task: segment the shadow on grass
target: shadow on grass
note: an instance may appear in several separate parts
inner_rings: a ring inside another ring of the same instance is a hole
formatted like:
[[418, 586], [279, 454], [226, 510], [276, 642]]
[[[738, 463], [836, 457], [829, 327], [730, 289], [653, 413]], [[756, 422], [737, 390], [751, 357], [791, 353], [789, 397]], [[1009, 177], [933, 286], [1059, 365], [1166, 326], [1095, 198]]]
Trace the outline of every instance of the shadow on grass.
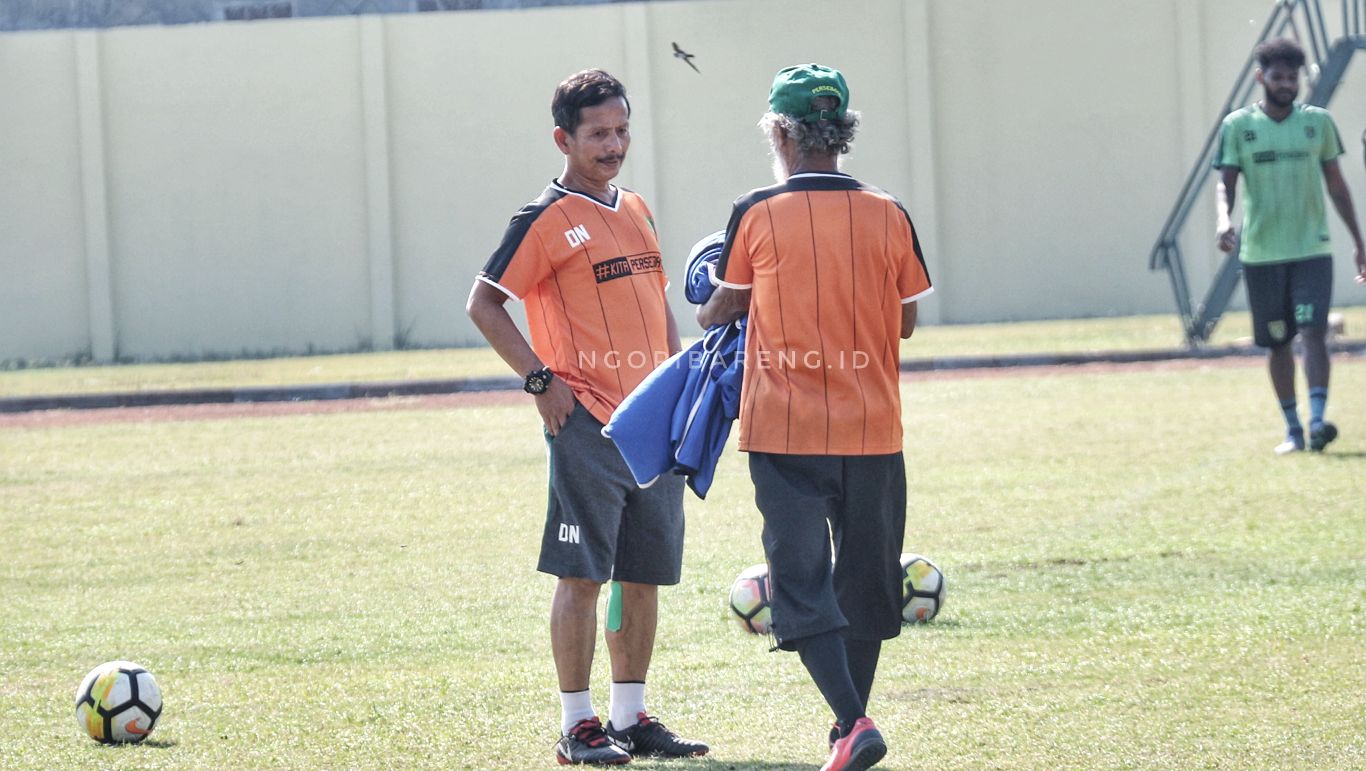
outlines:
[[1338, 460], [1359, 460], [1366, 457], [1366, 452], [1358, 451], [1341, 452], [1333, 451], [1321, 452], [1322, 457]]
[[902, 628], [902, 634], [914, 633], [914, 630], [931, 630], [936, 628], [945, 627], [951, 628], [961, 626], [961, 622], [957, 619], [953, 618], [947, 618], [937, 617], [927, 622], [903, 623]]
[[111, 751], [136, 751], [137, 748], [143, 748], [166, 749], [178, 746], [178, 741], [171, 739], [164, 740], [160, 739], [148, 739], [138, 743], [117, 743], [101, 745], [102, 747]]
[[[648, 769], [655, 771], [819, 771], [825, 758], [820, 758], [820, 762], [803, 762], [778, 760], [729, 760], [711, 755], [700, 758], [657, 759], [636, 758], [629, 764], [631, 768]], [[876, 767], [888, 771], [898, 771], [907, 767], [885, 760]], [[804, 748], [795, 751], [802, 754], [804, 749], [809, 749], [813, 753], [821, 753], [821, 748], [817, 746], [813, 748]], [[895, 747], [889, 756], [895, 754]]]
[[[669, 771], [675, 769], [683, 769], [701, 771], [819, 771], [821, 763], [811, 763], [775, 760], [767, 761], [728, 761], [717, 758], [706, 757], [698, 759], [694, 758], [647, 761], [640, 759], [633, 759], [629, 767], [662, 771]], [[898, 771], [909, 767], [883, 761], [877, 765], [876, 769], [888, 771]]]
[[821, 766], [817, 763], [806, 763], [776, 760], [770, 761], [728, 761], [720, 758], [705, 757], [699, 758], [656, 760], [632, 759], [631, 768], [652, 769], [659, 771], [668, 771], [674, 769], [685, 769], [691, 771], [818, 771]]

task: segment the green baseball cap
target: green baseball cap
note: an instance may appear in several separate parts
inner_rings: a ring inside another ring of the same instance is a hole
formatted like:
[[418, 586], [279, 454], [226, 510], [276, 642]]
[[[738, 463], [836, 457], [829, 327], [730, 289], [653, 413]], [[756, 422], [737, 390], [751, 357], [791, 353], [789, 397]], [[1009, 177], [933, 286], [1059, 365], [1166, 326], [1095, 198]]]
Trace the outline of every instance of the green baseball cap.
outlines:
[[[776, 74], [769, 95], [770, 108], [775, 113], [789, 116], [807, 122], [844, 117], [849, 104], [849, 92], [843, 76], [838, 70], [813, 63], [786, 67]], [[836, 110], [813, 110], [811, 104], [812, 99], [819, 96], [832, 96], [838, 99]]]

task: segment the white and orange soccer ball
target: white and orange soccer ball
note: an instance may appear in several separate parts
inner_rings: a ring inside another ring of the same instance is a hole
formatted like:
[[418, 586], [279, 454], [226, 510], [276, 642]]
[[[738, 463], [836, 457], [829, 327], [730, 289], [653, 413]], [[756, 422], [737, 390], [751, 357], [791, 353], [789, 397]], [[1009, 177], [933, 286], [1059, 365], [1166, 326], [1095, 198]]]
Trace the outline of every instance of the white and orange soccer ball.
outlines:
[[732, 584], [729, 595], [729, 608], [736, 618], [742, 629], [753, 634], [760, 635], [769, 634], [772, 625], [771, 608], [771, 588], [767, 564], [761, 563], [743, 570]]
[[946, 592], [946, 580], [940, 568], [927, 558], [918, 554], [904, 553], [900, 559], [902, 570], [902, 620], [907, 623], [919, 623], [928, 622], [936, 616], [944, 605]]
[[142, 742], [152, 732], [162, 711], [162, 697], [155, 679], [144, 667], [128, 661], [112, 661], [100, 665], [87, 674], [77, 690], [75, 702], [77, 720], [82, 729], [93, 739], [105, 744]]

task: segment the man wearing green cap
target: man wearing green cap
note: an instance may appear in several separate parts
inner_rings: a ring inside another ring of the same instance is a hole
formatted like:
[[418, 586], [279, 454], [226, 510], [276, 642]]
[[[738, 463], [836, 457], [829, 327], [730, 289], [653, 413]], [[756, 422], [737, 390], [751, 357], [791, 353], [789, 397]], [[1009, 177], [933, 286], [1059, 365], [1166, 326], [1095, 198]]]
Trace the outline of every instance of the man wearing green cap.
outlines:
[[933, 292], [915, 230], [904, 208], [894, 197], [838, 171], [840, 156], [848, 151], [860, 118], [849, 107], [848, 87], [839, 71], [811, 63], [785, 68], [776, 75], [769, 96], [770, 110], [759, 123], [770, 140], [778, 184], [752, 191], [736, 200], [714, 276], [717, 290], [697, 314], [704, 328], [748, 316], [740, 415], [740, 449], [748, 453], [757, 506], [764, 519], [763, 542], [770, 569], [773, 628], [779, 647], [796, 652], [838, 720], [829, 737], [828, 771], [867, 769], [887, 753], [886, 741], [866, 713], [882, 642], [900, 634], [901, 569], [899, 561], [905, 526], [906, 489], [899, 382], [899, 342], [914, 331], [917, 300]]

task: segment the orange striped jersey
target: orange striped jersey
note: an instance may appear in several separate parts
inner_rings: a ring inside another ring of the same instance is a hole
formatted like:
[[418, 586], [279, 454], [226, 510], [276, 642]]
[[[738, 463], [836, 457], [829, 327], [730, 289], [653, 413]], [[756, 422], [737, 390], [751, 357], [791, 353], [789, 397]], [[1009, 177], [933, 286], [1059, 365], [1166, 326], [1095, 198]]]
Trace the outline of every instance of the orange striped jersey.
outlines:
[[477, 278], [524, 302], [532, 347], [543, 362], [570, 386], [579, 402], [604, 424], [618, 405], [669, 353], [665, 276], [652, 216], [641, 196], [619, 187], [610, 205], [554, 182], [535, 200], [524, 206], [510, 221], [502, 241]]
[[924, 297], [933, 291], [915, 230], [903, 206], [892, 196], [841, 173], [799, 173], [780, 184], [750, 192], [735, 202], [714, 280], [720, 285], [751, 291], [740, 410], [740, 448], [746, 451], [807, 455], [871, 455], [897, 453], [903, 449], [899, 381], [899, 348], [902, 305]]

